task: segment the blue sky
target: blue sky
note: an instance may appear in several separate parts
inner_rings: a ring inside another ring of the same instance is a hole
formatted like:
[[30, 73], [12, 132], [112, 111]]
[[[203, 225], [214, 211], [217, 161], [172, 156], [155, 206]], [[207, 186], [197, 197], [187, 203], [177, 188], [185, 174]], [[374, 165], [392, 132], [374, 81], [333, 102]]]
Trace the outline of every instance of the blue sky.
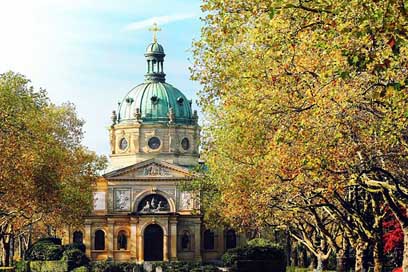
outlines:
[[69, 101], [76, 105], [79, 116], [86, 121], [84, 144], [99, 154], [109, 155], [108, 127], [112, 110], [116, 110], [117, 104], [131, 88], [142, 82], [145, 71], [144, 51], [147, 45], [152, 39], [152, 33], [147, 30], [155, 20], [163, 30], [158, 35], [158, 40], [164, 47], [166, 55], [165, 62], [166, 80], [185, 93], [188, 98], [195, 100], [199, 85], [190, 80], [188, 68], [192, 63], [190, 50], [193, 39], [199, 39], [201, 23], [199, 19], [200, 15], [200, 0], [157, 0], [153, 1], [143, 0], [29, 0], [0, 0], [0, 73], [10, 70], [24, 74], [36, 88], [42, 87], [46, 89], [52, 101], [57, 104]]

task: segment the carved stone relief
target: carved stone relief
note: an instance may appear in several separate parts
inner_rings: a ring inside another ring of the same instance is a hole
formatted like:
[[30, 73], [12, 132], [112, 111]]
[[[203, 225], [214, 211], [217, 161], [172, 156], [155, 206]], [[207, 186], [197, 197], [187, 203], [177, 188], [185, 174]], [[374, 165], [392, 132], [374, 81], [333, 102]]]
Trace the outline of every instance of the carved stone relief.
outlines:
[[120, 211], [129, 211], [131, 206], [130, 204], [131, 200], [130, 189], [115, 189], [114, 192], [114, 204], [115, 210]]
[[157, 194], [153, 194], [145, 197], [139, 204], [137, 211], [140, 213], [158, 213], [171, 211], [169, 205], [167, 201], [163, 196]]
[[161, 167], [155, 164], [153, 164], [148, 166], [143, 169], [143, 175], [146, 176], [171, 176], [171, 175], [168, 169]]
[[191, 193], [187, 192], [182, 192], [181, 195], [180, 200], [181, 198], [180, 204], [180, 208], [183, 209], [193, 209], [194, 207], [194, 202]]
[[105, 192], [95, 192], [93, 193], [93, 197], [94, 203], [93, 201], [95, 211], [100, 210], [105, 210], [106, 208], [105, 196]]

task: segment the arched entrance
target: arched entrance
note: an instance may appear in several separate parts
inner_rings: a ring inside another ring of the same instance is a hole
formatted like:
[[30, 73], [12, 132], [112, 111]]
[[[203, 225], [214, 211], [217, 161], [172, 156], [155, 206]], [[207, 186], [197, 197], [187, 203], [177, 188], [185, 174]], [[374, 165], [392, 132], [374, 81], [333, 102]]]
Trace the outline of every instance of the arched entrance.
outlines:
[[155, 224], [150, 224], [152, 225], [147, 226], [144, 232], [144, 260], [147, 261], [163, 261], [163, 231], [161, 227], [159, 225]]

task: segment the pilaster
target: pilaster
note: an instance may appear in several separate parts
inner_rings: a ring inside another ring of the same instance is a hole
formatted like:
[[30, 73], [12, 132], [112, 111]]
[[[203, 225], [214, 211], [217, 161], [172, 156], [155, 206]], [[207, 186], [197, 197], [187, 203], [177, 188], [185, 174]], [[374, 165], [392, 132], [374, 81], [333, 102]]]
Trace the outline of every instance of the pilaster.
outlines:
[[107, 255], [108, 258], [112, 258], [113, 260], [113, 255], [114, 237], [114, 223], [112, 222], [108, 222], [108, 231], [106, 239]]
[[130, 221], [130, 235], [129, 239], [130, 243], [130, 250], [131, 260], [138, 260], [138, 256], [137, 237], [137, 223], [138, 223], [137, 219], [133, 219], [133, 217]]
[[168, 235], [163, 235], [163, 261], [167, 261], [169, 260], [168, 255], [168, 250], [169, 246], [168, 239]]
[[201, 223], [196, 223], [194, 226], [194, 234], [195, 232], [194, 239], [195, 237], [194, 246], [194, 257], [196, 261], [200, 261], [202, 260], [201, 251]]
[[92, 243], [91, 234], [91, 224], [85, 224], [84, 244], [86, 249], [86, 252], [85, 252], [89, 259], [90, 258], [91, 258]]
[[143, 246], [144, 240], [142, 234], [138, 232], [137, 241], [137, 248], [138, 248], [137, 252], [139, 253], [138, 256], [138, 260], [139, 262], [143, 262], [144, 260], [144, 251]]
[[170, 260], [174, 261], [177, 260], [177, 218], [174, 218], [170, 219]]

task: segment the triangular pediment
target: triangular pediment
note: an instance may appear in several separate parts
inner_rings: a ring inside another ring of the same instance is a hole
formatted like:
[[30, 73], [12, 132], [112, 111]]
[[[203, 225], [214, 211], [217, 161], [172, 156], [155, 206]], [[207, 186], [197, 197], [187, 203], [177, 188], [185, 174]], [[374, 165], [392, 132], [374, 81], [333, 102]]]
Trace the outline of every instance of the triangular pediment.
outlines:
[[115, 179], [161, 179], [177, 179], [190, 178], [191, 174], [188, 169], [183, 167], [166, 162], [155, 159], [151, 159], [115, 170], [110, 172], [103, 175], [106, 179], [110, 180]]

